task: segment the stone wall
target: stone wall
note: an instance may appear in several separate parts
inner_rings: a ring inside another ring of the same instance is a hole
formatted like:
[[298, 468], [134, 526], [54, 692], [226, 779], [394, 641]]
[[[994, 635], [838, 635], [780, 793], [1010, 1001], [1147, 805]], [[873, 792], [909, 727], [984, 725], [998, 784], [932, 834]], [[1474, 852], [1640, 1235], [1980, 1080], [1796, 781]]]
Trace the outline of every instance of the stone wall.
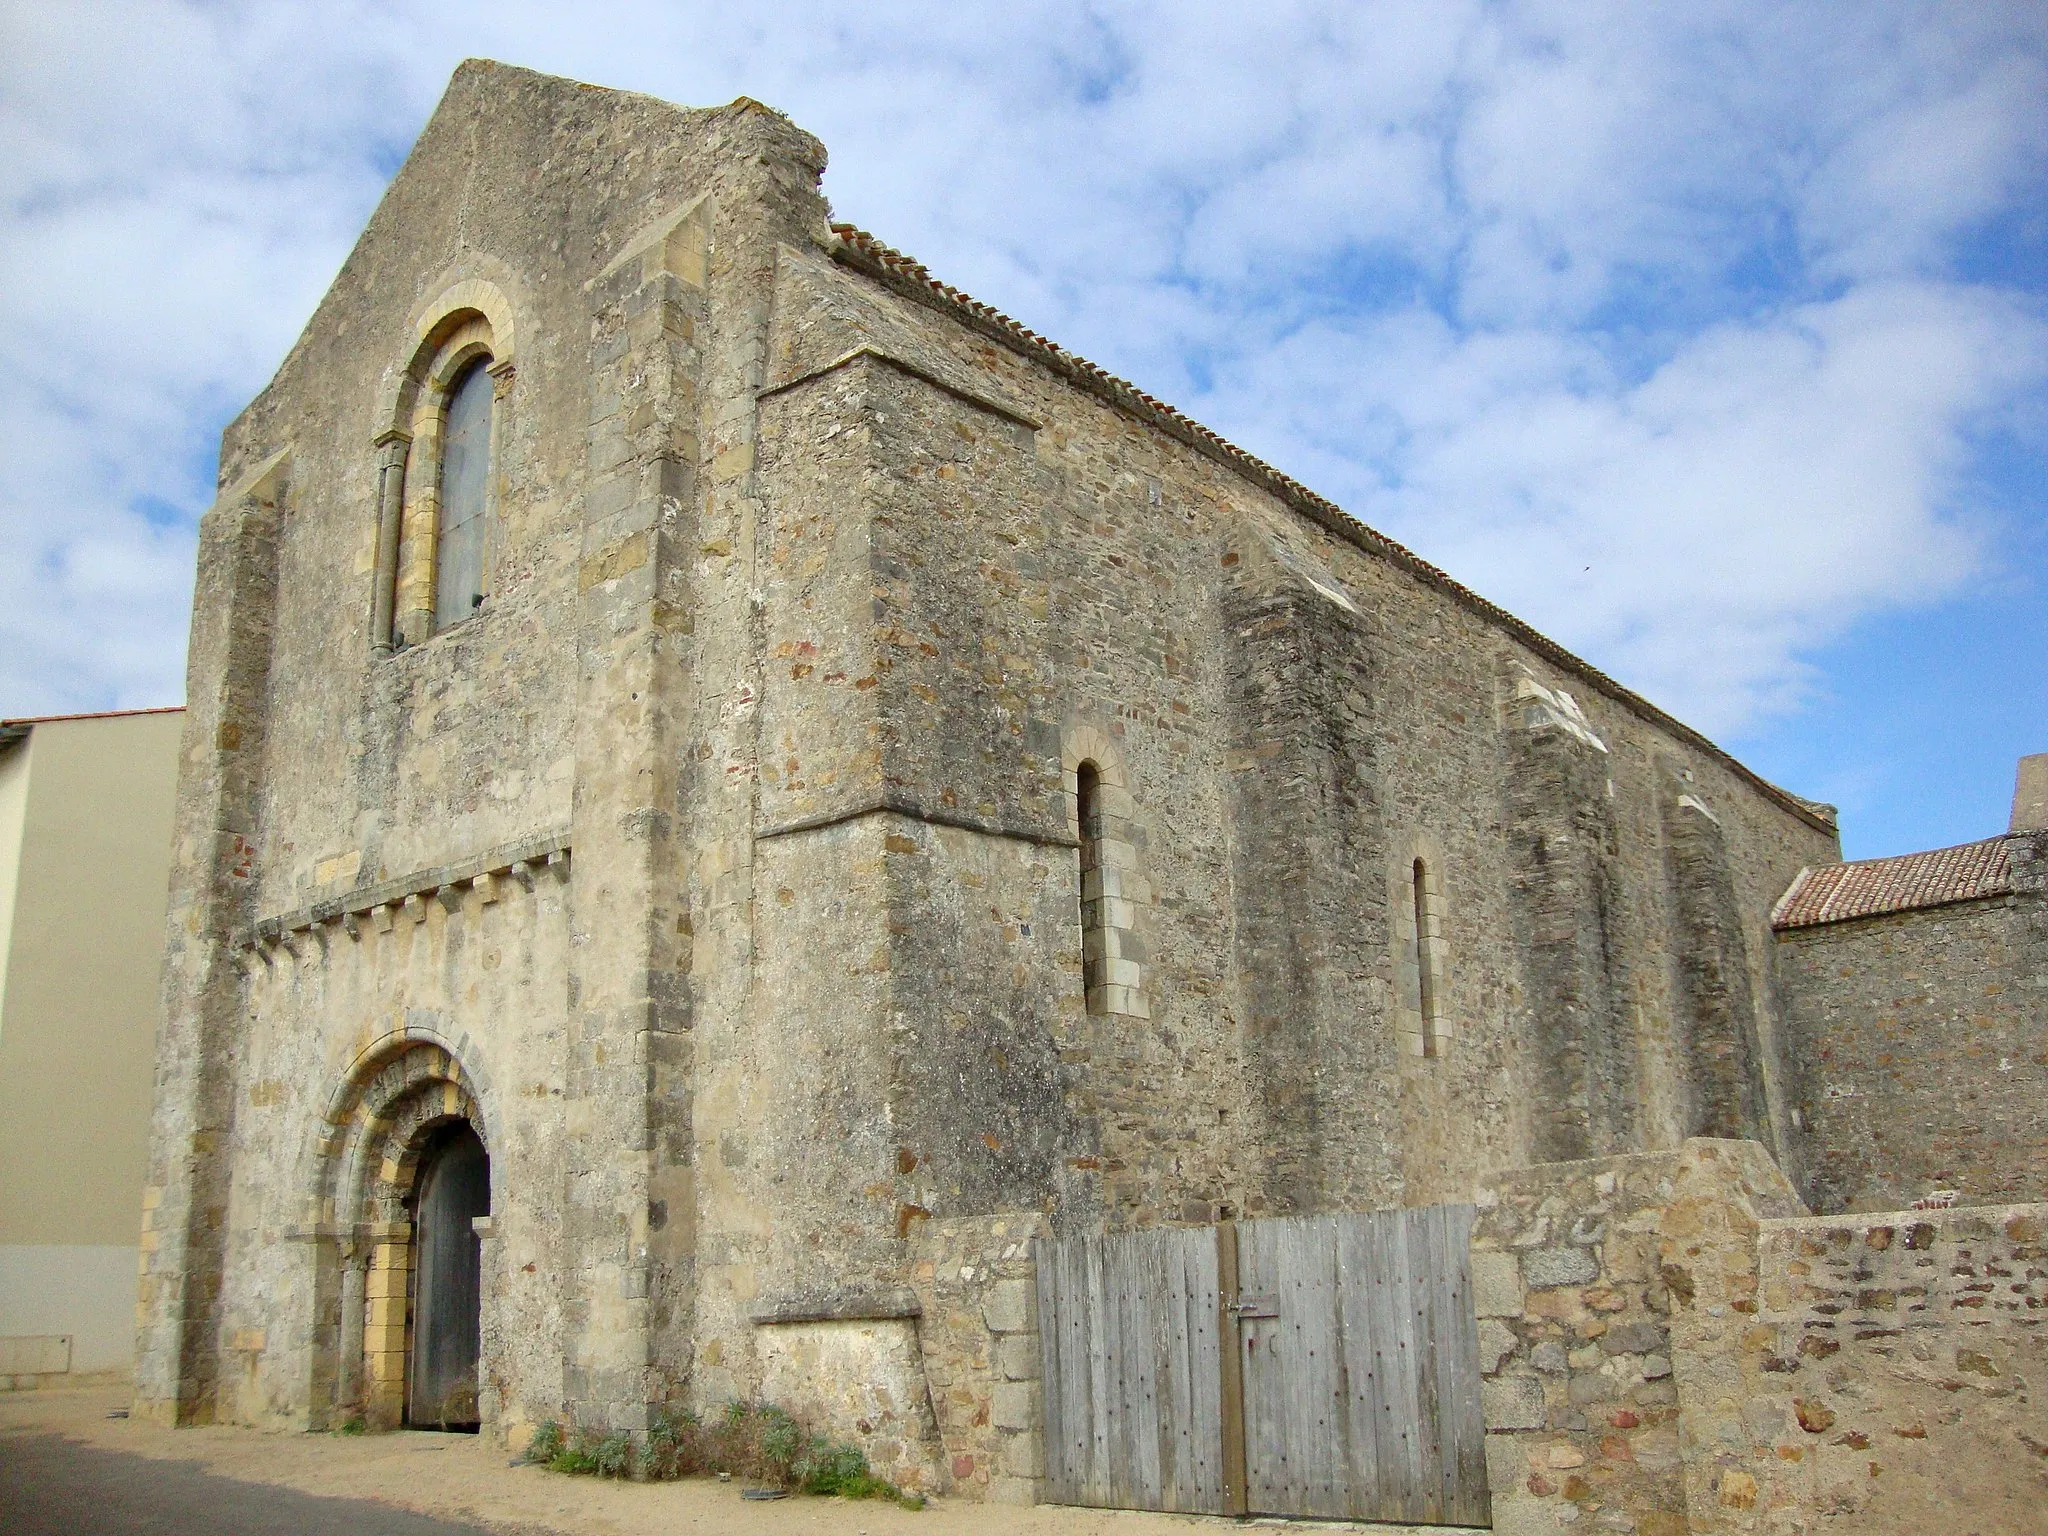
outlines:
[[1035, 1503], [1043, 1480], [1043, 1407], [1033, 1239], [1049, 1230], [1042, 1214], [1022, 1212], [969, 1220], [919, 1222], [911, 1242], [911, 1283], [921, 1303], [919, 1338], [942, 1453], [944, 1489], [965, 1497], [1025, 1504]]
[[1695, 1139], [1676, 1152], [1533, 1167], [1496, 1180], [1482, 1195], [1473, 1256], [1495, 1530], [1522, 1536], [1579, 1528], [1671, 1536], [1924, 1531], [1960, 1518], [1976, 1536], [2031, 1532], [2048, 1485], [2048, 1413], [2037, 1388], [2048, 1369], [2048, 1208], [2035, 1205], [1830, 1217], [1804, 1215], [1790, 1184], [1756, 1143]]
[[1527, 1536], [1579, 1525], [1659, 1536], [1686, 1536], [1688, 1513], [1686, 1426], [1682, 1422], [1682, 1380], [1693, 1364], [1673, 1347], [1673, 1307], [1683, 1308], [1701, 1252], [1687, 1252], [1702, 1209], [1797, 1211], [1797, 1196], [1761, 1147], [1752, 1142], [1694, 1140], [1677, 1151], [1536, 1166], [1491, 1180], [1480, 1196], [1472, 1257], [1495, 1530]]
[[[1585, 672], [1560, 667], [1443, 582], [1307, 519], [1266, 480], [1235, 473], [1157, 423], [1139, 397], [1079, 386], [1070, 365], [852, 249], [780, 252], [759, 464], [778, 511], [764, 589], [772, 754], [762, 795], [774, 818], [844, 815], [867, 793], [926, 818], [956, 818], [1059, 845], [1060, 743], [1084, 728], [1115, 743], [1149, 904], [1141, 913], [1145, 1027], [1092, 1014], [1062, 1044], [1080, 1127], [1069, 1156], [1100, 1171], [1105, 1219], [1119, 1224], [1460, 1198], [1488, 1170], [1552, 1156], [1663, 1146], [1711, 1129], [1776, 1139], [1788, 1126], [1762, 929], [1771, 904], [1802, 863], [1835, 857], [1831, 828]], [[1404, 952], [1388, 889], [1424, 848], [1437, 886], [1439, 1052], [1413, 1049], [1401, 1002]]]
[[2048, 1196], [2048, 908], [2035, 869], [2048, 874], [2048, 834], [2037, 833], [2008, 845], [2033, 855], [2025, 870], [2016, 856], [2014, 895], [1781, 932], [1774, 947], [1797, 1107], [1806, 1129], [1789, 1160], [1813, 1209], [1828, 1211], [1894, 1210], [1945, 1189], [1971, 1205]]
[[1762, 1220], [1750, 1242], [1726, 1247], [1723, 1271], [1701, 1275], [1677, 1330], [1680, 1358], [1696, 1360], [1685, 1408], [1689, 1491], [1698, 1532], [1918, 1533], [1940, 1529], [2009, 1536], [2039, 1531], [2048, 1489], [2048, 1205]]

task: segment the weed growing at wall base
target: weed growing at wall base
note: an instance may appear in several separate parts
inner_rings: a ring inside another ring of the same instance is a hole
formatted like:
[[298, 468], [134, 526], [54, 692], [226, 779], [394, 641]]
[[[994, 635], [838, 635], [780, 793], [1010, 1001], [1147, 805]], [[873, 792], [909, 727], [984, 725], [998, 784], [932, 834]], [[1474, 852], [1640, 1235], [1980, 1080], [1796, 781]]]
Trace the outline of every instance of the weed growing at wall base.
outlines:
[[561, 1474], [663, 1480], [722, 1474], [809, 1495], [886, 1499], [911, 1509], [923, 1508], [924, 1500], [875, 1475], [860, 1448], [807, 1432], [786, 1411], [772, 1405], [734, 1401], [709, 1425], [688, 1409], [664, 1409], [657, 1413], [642, 1446], [623, 1431], [601, 1436], [551, 1420], [539, 1427], [524, 1459]]

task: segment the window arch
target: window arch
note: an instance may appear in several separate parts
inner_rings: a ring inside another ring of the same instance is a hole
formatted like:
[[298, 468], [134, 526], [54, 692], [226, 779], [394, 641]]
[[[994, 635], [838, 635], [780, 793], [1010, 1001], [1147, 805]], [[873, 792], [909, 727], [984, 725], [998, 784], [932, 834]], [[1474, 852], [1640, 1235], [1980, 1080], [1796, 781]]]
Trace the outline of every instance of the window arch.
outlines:
[[477, 356], [465, 364], [448, 391], [441, 446], [435, 555], [434, 627], [437, 632], [472, 614], [484, 601], [484, 560], [494, 385], [488, 371], [488, 356]]
[[1082, 761], [1076, 769], [1076, 810], [1080, 871], [1079, 900], [1084, 980], [1090, 1011], [1099, 1011], [1106, 979], [1107, 943], [1104, 918], [1104, 895], [1101, 874], [1101, 777], [1099, 767], [1092, 761]]
[[1078, 857], [1078, 895], [1086, 1012], [1092, 1015], [1116, 1015], [1140, 1019], [1151, 1017], [1145, 987], [1142, 915], [1152, 902], [1149, 883], [1138, 868], [1137, 834], [1132, 823], [1133, 809], [1120, 755], [1106, 735], [1086, 726], [1068, 731], [1062, 745], [1062, 767]]
[[489, 587], [495, 513], [493, 455], [504, 434], [499, 416], [511, 383], [510, 314], [501, 294], [484, 282], [460, 282], [421, 315], [414, 354], [384, 405], [387, 429], [378, 436], [378, 516], [371, 643], [380, 655], [419, 642], [466, 619], [483, 606]]
[[1448, 954], [1444, 934], [1445, 905], [1441, 879], [1441, 853], [1417, 837], [1397, 853], [1390, 882], [1390, 903], [1396, 984], [1395, 1007], [1398, 1031], [1406, 1054], [1433, 1059], [1446, 1053], [1451, 1031], [1448, 1003]]

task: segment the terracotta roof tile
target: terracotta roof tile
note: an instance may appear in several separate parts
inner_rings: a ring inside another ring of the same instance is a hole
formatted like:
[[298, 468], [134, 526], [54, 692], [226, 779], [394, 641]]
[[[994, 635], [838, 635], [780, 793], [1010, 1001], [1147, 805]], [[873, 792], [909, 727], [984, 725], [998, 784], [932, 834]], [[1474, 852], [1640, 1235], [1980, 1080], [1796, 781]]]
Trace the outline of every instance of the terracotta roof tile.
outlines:
[[1803, 870], [1790, 886], [1772, 914], [1773, 928], [1787, 930], [2003, 895], [2013, 890], [2007, 835], [1953, 847]]

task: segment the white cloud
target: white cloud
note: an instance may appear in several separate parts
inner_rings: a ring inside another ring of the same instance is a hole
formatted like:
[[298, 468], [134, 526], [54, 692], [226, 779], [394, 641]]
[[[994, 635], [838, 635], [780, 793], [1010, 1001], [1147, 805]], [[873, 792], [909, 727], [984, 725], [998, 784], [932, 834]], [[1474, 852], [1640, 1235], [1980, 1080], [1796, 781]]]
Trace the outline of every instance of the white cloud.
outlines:
[[2048, 325], [2002, 296], [1929, 284], [1894, 283], [1701, 332], [1641, 382], [1618, 379], [1595, 346], [1531, 331], [1464, 335], [1416, 310], [1360, 328], [1308, 326], [1262, 353], [1210, 413], [1245, 421], [1244, 437], [1344, 497], [1351, 508], [1516, 612], [1714, 731], [1737, 728], [1757, 710], [1795, 705], [1807, 680], [1797, 658], [1873, 610], [1943, 594], [1978, 567], [1991, 526], [1963, 505], [1971, 423], [2048, 376]]
[[1997, 528], [1967, 508], [1972, 431], [1992, 417], [2041, 423], [2044, 294], [1972, 288], [1956, 275], [1973, 228], [2039, 203], [2048, 177], [2048, 13], [2022, 6], [1507, 3], [1273, 4], [1148, 3], [613, 5], [601, 16], [539, 4], [127, 4], [0, 8], [0, 426], [15, 449], [0, 466], [0, 712], [176, 698], [194, 519], [210, 491], [208, 435], [280, 360], [458, 58], [473, 52], [700, 104], [748, 94], [776, 103], [828, 142], [834, 205], [956, 282], [1211, 421], [1702, 725], [1728, 730], [1801, 697], [1804, 653], [1857, 618], [1948, 592], [1985, 563]]

